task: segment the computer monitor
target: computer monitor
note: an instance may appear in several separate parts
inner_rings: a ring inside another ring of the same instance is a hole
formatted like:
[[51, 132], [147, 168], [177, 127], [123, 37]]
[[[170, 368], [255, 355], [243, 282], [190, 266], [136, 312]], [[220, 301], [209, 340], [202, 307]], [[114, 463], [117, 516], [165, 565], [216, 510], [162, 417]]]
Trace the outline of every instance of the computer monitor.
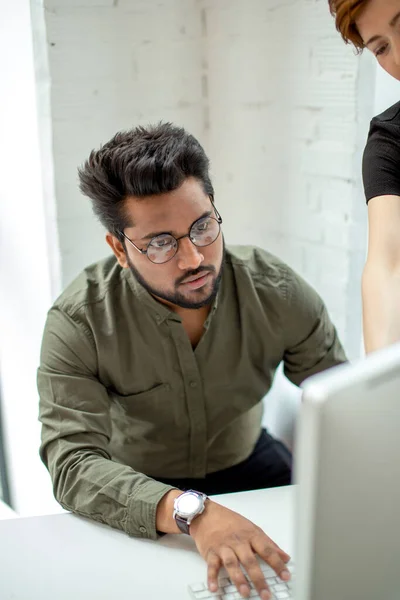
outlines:
[[309, 378], [303, 385], [303, 398], [297, 434], [294, 471], [297, 487], [296, 518], [296, 572], [294, 592], [294, 600], [400, 600], [400, 343], [387, 349], [374, 353], [354, 364], [346, 364]]

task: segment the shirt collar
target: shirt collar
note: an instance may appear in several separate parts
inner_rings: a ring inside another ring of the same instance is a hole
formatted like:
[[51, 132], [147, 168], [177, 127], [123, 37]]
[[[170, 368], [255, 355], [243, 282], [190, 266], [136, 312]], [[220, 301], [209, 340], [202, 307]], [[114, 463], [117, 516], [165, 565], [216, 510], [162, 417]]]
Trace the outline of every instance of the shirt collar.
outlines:
[[134, 294], [151, 309], [154, 314], [156, 322], [160, 324], [169, 318], [177, 320], [181, 319], [165, 305], [155, 299], [138, 281], [129, 269], [125, 269], [123, 274], [127, 280]]

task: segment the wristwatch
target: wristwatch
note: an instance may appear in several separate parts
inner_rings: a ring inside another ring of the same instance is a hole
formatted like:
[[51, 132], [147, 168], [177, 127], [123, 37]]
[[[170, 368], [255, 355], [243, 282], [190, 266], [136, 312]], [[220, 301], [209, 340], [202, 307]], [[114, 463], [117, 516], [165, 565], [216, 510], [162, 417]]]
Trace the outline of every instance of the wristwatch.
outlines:
[[181, 532], [190, 535], [190, 523], [205, 510], [205, 503], [208, 498], [207, 494], [193, 490], [187, 490], [177, 497], [174, 501], [174, 509], [173, 516]]

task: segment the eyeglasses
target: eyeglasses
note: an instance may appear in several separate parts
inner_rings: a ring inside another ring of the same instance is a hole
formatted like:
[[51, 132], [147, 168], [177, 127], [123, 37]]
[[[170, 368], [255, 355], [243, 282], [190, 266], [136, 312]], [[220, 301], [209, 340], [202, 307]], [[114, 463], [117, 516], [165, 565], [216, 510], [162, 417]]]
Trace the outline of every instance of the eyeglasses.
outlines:
[[175, 256], [178, 250], [178, 241], [188, 237], [192, 243], [198, 247], [205, 247], [210, 245], [215, 242], [220, 233], [220, 226], [223, 220], [213, 204], [216, 217], [209, 216], [203, 217], [195, 221], [191, 226], [188, 233], [177, 238], [168, 233], [162, 233], [151, 239], [148, 245], [145, 249], [141, 249], [135, 245], [135, 243], [121, 231], [121, 235], [139, 252], [147, 257], [152, 263], [161, 264], [168, 262]]

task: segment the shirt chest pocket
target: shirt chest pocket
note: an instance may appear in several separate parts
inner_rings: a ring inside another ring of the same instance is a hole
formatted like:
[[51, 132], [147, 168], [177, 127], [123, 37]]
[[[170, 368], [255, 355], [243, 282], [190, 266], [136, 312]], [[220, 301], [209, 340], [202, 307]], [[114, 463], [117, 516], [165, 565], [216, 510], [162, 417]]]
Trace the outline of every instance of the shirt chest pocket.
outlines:
[[180, 411], [176, 401], [176, 397], [169, 383], [162, 383], [154, 386], [149, 389], [132, 394], [126, 395], [121, 395], [114, 392], [109, 392], [110, 400], [110, 409], [113, 422], [122, 429], [133, 426], [145, 429], [149, 428], [154, 429], [178, 424]]

